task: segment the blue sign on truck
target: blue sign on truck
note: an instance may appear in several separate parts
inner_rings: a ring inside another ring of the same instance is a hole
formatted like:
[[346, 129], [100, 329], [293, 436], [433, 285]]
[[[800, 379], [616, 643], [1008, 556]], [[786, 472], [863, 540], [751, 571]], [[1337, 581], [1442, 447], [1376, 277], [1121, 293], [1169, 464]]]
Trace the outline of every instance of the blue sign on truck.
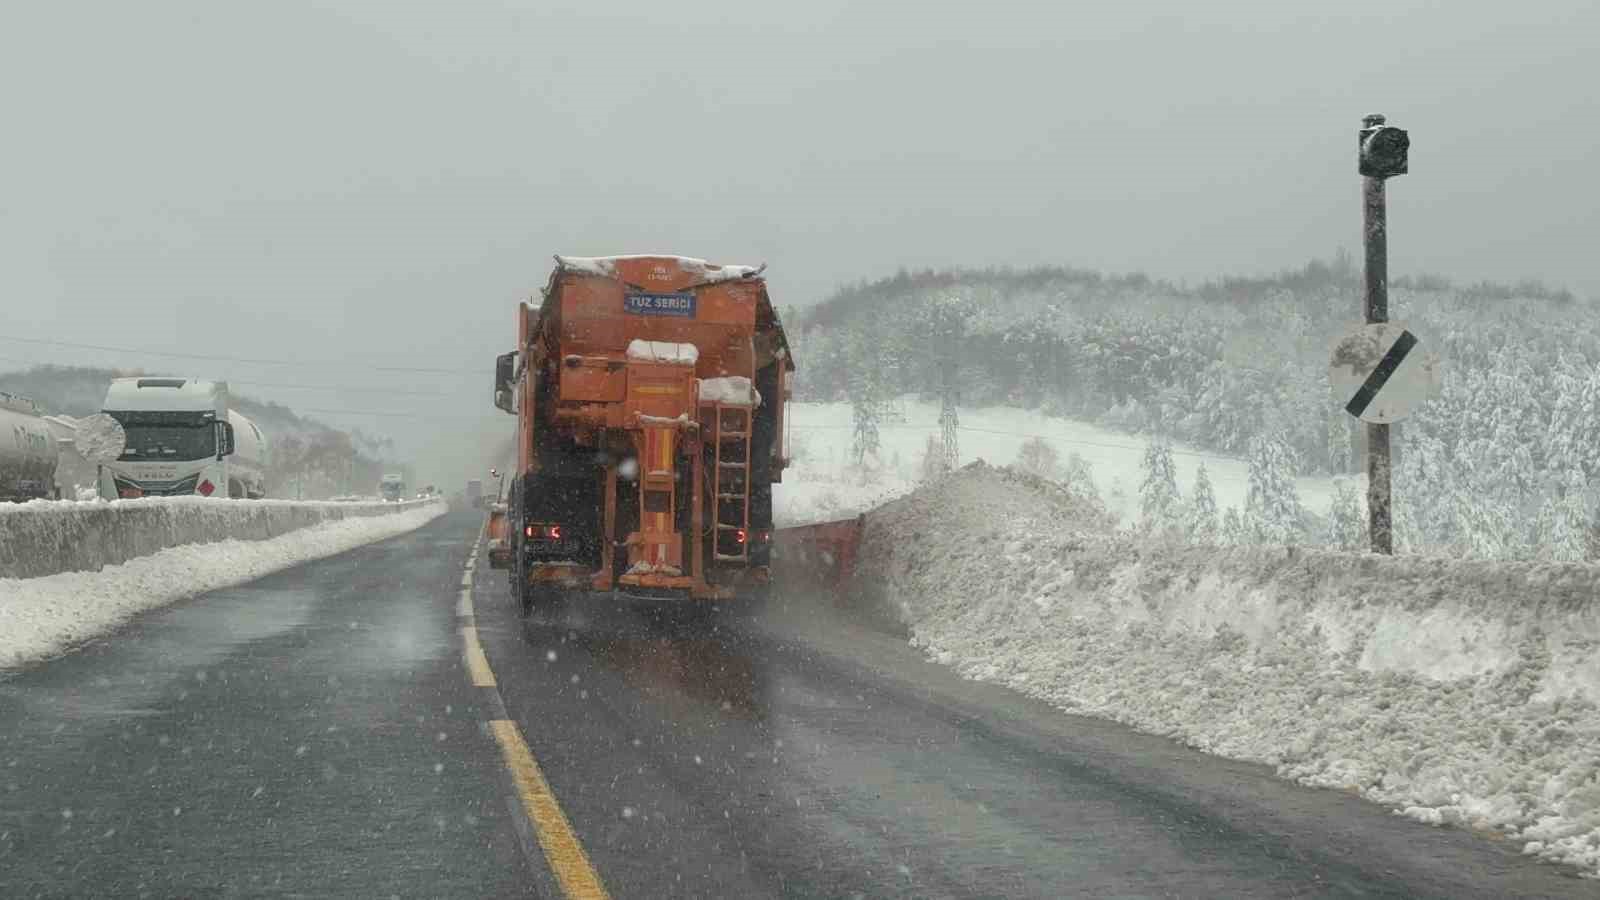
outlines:
[[624, 311], [633, 314], [684, 317], [693, 318], [696, 313], [696, 295], [689, 292], [661, 293], [637, 292], [630, 291], [624, 294]]

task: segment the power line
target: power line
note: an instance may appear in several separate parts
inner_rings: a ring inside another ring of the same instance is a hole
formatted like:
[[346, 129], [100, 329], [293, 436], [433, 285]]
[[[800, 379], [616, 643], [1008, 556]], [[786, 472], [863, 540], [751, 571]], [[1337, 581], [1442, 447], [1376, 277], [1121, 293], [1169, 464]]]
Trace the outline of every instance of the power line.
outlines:
[[430, 421], [446, 420], [459, 421], [478, 421], [491, 417], [486, 413], [481, 417], [448, 414], [438, 415], [420, 413], [364, 410], [310, 408], [291, 408], [295, 414], [308, 413], [366, 416], [407, 418]]
[[269, 387], [349, 393], [368, 393], [404, 396], [452, 397], [456, 395], [440, 391], [423, 391], [394, 388], [351, 387], [335, 385], [294, 384], [288, 383], [258, 381], [247, 379], [230, 379], [225, 379], [231, 384], [240, 384], [261, 387]]
[[359, 364], [322, 361], [267, 359], [175, 352], [20, 337], [0, 336], [0, 340], [28, 344], [110, 352], [131, 353], [152, 356], [210, 361], [218, 361], [260, 365], [287, 366], [311, 366], [363, 368], [375, 371], [393, 373], [414, 373], [460, 375], [477, 375], [483, 373], [473, 370], [425, 367], [383, 366], [368, 366]]

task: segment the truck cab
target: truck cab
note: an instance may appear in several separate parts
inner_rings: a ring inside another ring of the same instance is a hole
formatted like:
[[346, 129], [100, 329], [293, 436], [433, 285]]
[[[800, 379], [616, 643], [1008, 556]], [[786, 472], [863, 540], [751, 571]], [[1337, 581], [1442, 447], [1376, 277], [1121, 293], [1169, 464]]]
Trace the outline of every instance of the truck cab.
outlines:
[[227, 382], [171, 377], [134, 377], [113, 379], [101, 409], [120, 423], [127, 437], [125, 452], [115, 461], [101, 466], [98, 481], [100, 497], [107, 499], [133, 499], [152, 496], [196, 496], [256, 499], [265, 496], [263, 472], [265, 440], [253, 421], [230, 409]]

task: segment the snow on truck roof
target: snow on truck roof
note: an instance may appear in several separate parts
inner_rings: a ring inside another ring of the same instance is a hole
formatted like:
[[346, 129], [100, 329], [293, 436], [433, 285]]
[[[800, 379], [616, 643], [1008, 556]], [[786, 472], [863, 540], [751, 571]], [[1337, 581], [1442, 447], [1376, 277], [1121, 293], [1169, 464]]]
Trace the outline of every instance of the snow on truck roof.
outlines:
[[108, 410], [139, 410], [198, 411], [218, 408], [225, 404], [228, 390], [226, 382], [176, 377], [154, 376], [114, 378], [110, 383], [102, 408]]
[[646, 259], [672, 261], [684, 272], [699, 275], [709, 284], [757, 277], [766, 269], [765, 263], [759, 266], [735, 265], [718, 266], [701, 259], [664, 254], [625, 254], [605, 257], [579, 257], [556, 255], [555, 259], [560, 270], [605, 277], [616, 277], [616, 262]]

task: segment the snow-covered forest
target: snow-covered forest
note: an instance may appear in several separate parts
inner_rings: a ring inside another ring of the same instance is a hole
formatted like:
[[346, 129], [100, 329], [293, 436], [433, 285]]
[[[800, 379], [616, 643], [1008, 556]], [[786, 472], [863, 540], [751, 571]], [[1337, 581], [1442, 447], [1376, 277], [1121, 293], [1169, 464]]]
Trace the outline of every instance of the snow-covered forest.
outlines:
[[[384, 470], [406, 472], [407, 466], [386, 460], [394, 451], [391, 440], [356, 429], [345, 431], [297, 414], [288, 406], [256, 400], [235, 391], [229, 393], [234, 407], [257, 424], [268, 438], [267, 475], [268, 496], [284, 498], [323, 499], [346, 494], [372, 494]], [[42, 365], [19, 371], [0, 373], [0, 388], [33, 398], [46, 413], [82, 417], [98, 412], [111, 378], [146, 373], [90, 367]], [[92, 466], [86, 477], [78, 466], [63, 465], [62, 477], [84, 481], [93, 478]]]
[[[1151, 524], [1231, 541], [1297, 542], [1359, 547], [1366, 543], [1360, 480], [1353, 476], [1327, 509], [1303, 510], [1293, 492], [1292, 474], [1356, 475], [1362, 468], [1362, 429], [1333, 400], [1326, 372], [1332, 341], [1360, 317], [1360, 272], [1347, 255], [1268, 279], [1230, 279], [1195, 287], [1061, 268], [906, 273], [845, 288], [817, 306], [787, 317], [799, 368], [800, 399], [849, 401], [857, 407], [857, 450], [870, 453], [877, 422], [903, 393], [935, 401], [950, 378], [963, 406], [1009, 405], [1182, 442], [1251, 460], [1251, 499], [1246, 508], [1216, 510], [1205, 498], [1150, 499]], [[1600, 318], [1593, 303], [1535, 284], [1458, 286], [1434, 277], [1392, 281], [1390, 312], [1444, 357], [1443, 394], [1396, 430], [1396, 541], [1403, 552], [1510, 558], [1582, 559], [1600, 556], [1596, 490], [1600, 483]], [[1154, 493], [1165, 491], [1159, 460], [1151, 460]]]

